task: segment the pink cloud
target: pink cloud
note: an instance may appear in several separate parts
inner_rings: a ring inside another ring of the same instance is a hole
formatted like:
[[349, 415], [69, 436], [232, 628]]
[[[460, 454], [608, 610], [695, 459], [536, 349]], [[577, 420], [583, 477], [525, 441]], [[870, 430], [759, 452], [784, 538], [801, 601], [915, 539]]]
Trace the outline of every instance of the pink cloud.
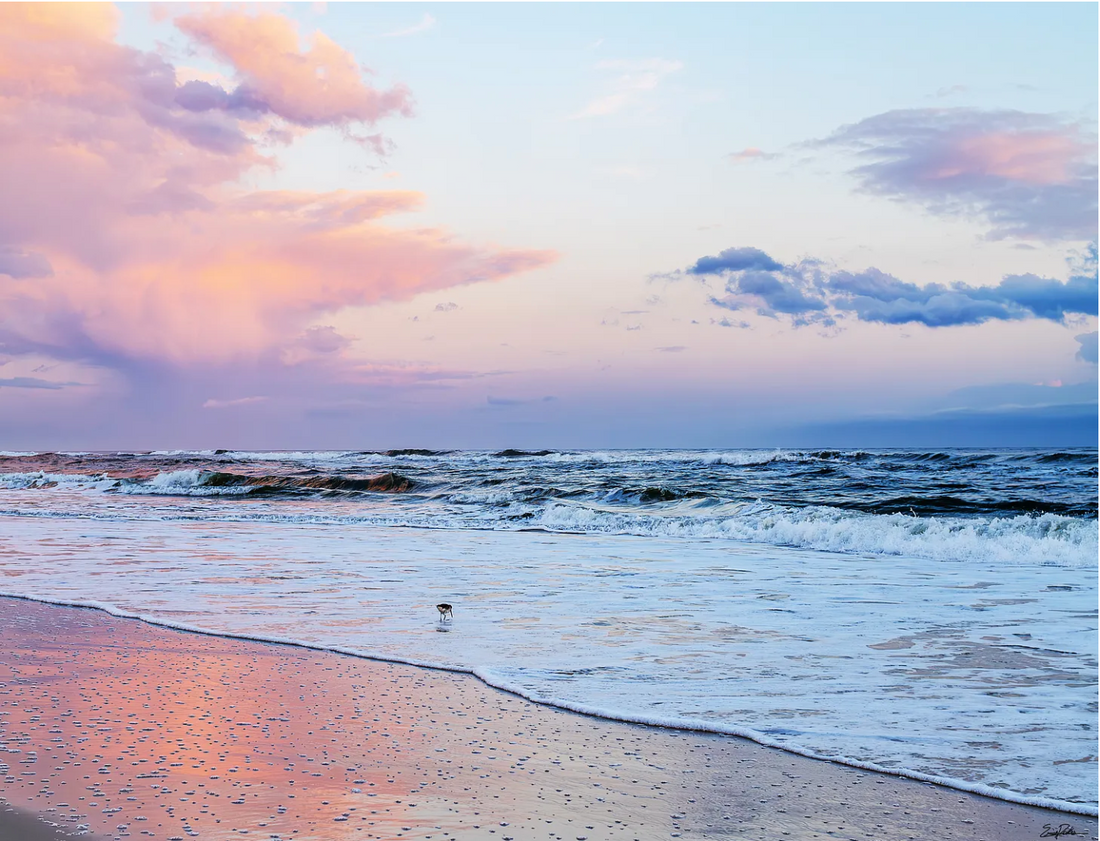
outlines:
[[283, 16], [269, 12], [254, 14], [215, 8], [175, 18], [175, 25], [196, 42], [210, 49], [216, 56], [234, 67], [242, 85], [241, 102], [253, 101], [292, 123], [305, 126], [344, 124], [351, 122], [371, 124], [393, 114], [412, 115], [411, 93], [400, 84], [387, 91], [378, 90], [363, 82], [364, 72], [352, 55], [319, 31], [307, 38], [308, 49], [300, 49], [300, 37], [294, 23]]
[[756, 160], [770, 160], [779, 157], [773, 153], [768, 153], [756, 147], [748, 147], [738, 152], [732, 153], [726, 156], [728, 160], [734, 163], [746, 162]]
[[390, 229], [379, 222], [389, 215], [417, 210], [425, 197], [411, 191], [248, 192], [239, 187], [242, 174], [275, 163], [259, 146], [289, 121], [301, 131], [327, 124], [345, 128], [408, 112], [408, 92], [399, 87], [383, 93], [367, 86], [352, 56], [318, 32], [303, 53], [291, 22], [274, 14], [247, 15], [216, 10], [178, 19], [179, 26], [233, 64], [242, 86], [231, 92], [205, 82], [178, 83], [175, 68], [158, 56], [114, 43], [117, 13], [111, 6], [0, 4], [0, 180], [9, 199], [0, 206], [0, 271], [8, 276], [0, 287], [0, 343], [10, 353], [35, 352], [114, 365], [149, 362], [191, 367], [273, 357], [283, 348], [296, 347], [312, 319], [347, 307], [369, 305], [469, 283], [497, 280], [544, 264], [555, 257], [551, 252], [481, 248], [462, 243], [442, 229]]
[[1089, 153], [1090, 148], [1078, 138], [1063, 132], [1040, 131], [1023, 134], [999, 132], [959, 138], [955, 146], [953, 159], [940, 169], [929, 172], [930, 179], [950, 178], [967, 173], [980, 173], [1037, 185], [1065, 184], [1071, 180], [1074, 163]]
[[269, 399], [265, 396], [252, 396], [247, 397], [224, 400], [210, 398], [202, 404], [202, 408], [211, 409], [227, 408], [264, 402]]
[[989, 237], [1088, 241], [1096, 237], [1097, 201], [1096, 136], [1083, 125], [1067, 121], [1058, 115], [965, 108], [893, 110], [841, 128], [815, 146], [839, 146], [857, 154], [860, 164], [852, 171], [866, 191], [922, 205], [936, 213], [976, 217], [990, 223]]

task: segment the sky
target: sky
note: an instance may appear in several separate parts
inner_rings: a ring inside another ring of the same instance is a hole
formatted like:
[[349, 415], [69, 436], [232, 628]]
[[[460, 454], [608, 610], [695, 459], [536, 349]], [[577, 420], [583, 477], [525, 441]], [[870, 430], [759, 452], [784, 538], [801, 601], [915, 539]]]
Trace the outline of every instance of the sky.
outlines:
[[376, 449], [401, 447], [1095, 446], [1097, 433], [1097, 4], [1087, 3], [612, 3], [121, 5], [0, 3], [0, 429], [0, 450], [209, 448]]

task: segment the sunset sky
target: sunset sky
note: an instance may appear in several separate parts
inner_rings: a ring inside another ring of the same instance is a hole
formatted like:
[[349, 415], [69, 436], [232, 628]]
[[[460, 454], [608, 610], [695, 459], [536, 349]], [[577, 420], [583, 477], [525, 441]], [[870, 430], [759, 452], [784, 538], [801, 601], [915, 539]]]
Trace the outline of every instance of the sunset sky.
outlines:
[[3, 3], [0, 14], [0, 449], [760, 446], [1095, 443], [1097, 390], [1097, 4], [518, 4], [84, 5]]

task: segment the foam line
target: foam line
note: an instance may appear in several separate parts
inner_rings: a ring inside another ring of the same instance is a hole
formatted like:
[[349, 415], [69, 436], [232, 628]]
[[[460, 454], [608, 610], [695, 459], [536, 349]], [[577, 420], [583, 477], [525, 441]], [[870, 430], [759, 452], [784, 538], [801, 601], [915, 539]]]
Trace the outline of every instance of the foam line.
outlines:
[[487, 685], [537, 704], [606, 720], [670, 729], [741, 737], [762, 745], [808, 758], [946, 787], [1008, 802], [1094, 817], [1100, 816], [1100, 809], [1096, 806], [1028, 795], [967, 781], [907, 769], [887, 768], [874, 763], [846, 757], [826, 756], [790, 743], [781, 743], [753, 729], [682, 719], [623, 714], [596, 707], [548, 698], [525, 691], [519, 686], [493, 677], [482, 670], [375, 653], [293, 639], [217, 631], [129, 612], [107, 603], [75, 601], [18, 594], [0, 591], [0, 597], [4, 597], [58, 606], [99, 610], [115, 617], [140, 621], [150, 625], [206, 636], [289, 646], [302, 649], [335, 653], [373, 661], [391, 663], [473, 676]]

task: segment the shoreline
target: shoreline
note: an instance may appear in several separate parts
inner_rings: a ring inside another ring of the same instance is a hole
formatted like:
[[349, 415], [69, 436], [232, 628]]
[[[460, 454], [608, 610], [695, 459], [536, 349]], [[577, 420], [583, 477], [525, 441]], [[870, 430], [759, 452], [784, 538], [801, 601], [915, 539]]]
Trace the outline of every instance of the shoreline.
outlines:
[[[182, 633], [153, 623], [128, 621], [101, 610], [76, 610], [26, 598], [9, 600], [0, 615], [6, 645], [0, 657], [0, 731], [8, 752], [4, 794], [12, 806], [80, 824], [106, 838], [153, 830], [151, 813], [199, 838], [227, 837], [217, 825], [228, 812], [235, 824], [285, 839], [307, 824], [318, 837], [650, 838], [736, 836], [816, 837], [981, 838], [997, 841], [1038, 838], [1045, 826], [1070, 825], [1078, 837], [1096, 836], [1096, 820], [805, 758], [732, 736], [664, 729], [581, 716], [500, 692], [470, 676], [220, 635]], [[21, 786], [14, 748], [34, 767], [47, 752], [60, 762], [49, 776]], [[96, 776], [79, 772], [99, 765]]]
[[1100, 816], [1100, 810], [1092, 805], [1023, 794], [978, 783], [906, 769], [895, 769], [852, 758], [822, 755], [811, 750], [772, 739], [748, 728], [677, 719], [662, 720], [650, 717], [630, 717], [593, 707], [532, 696], [520, 688], [489, 679], [476, 670], [405, 658], [378, 655], [342, 647], [291, 639], [221, 632], [125, 611], [108, 604], [73, 601], [0, 592], [0, 599], [14, 599], [58, 607], [98, 611], [114, 618], [140, 622], [153, 627], [215, 638], [260, 644], [276, 645], [316, 652], [351, 657], [369, 662], [399, 665], [474, 678], [485, 686], [536, 705], [603, 721], [691, 733], [706, 734], [743, 739], [796, 756], [878, 774], [930, 784], [990, 799], [1093, 818]]

